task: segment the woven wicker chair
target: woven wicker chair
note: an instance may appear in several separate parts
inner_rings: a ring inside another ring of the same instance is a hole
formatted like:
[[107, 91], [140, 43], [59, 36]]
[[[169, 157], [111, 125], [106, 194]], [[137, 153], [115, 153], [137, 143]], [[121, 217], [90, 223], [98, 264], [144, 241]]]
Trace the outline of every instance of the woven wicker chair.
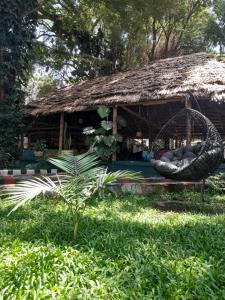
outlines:
[[[188, 164], [187, 164], [172, 168], [160, 168], [154, 165], [155, 169], [162, 175], [167, 178], [178, 180], [193, 181], [205, 179], [218, 168], [223, 159], [223, 145], [222, 140], [217, 130], [210, 120], [203, 115], [203, 114], [196, 110], [188, 108], [184, 108], [174, 116], [162, 127], [153, 144], [152, 150], [156, 157], [161, 149], [166, 149], [166, 151], [185, 145], [190, 145], [190, 143], [199, 142], [199, 149], [194, 159]], [[175, 140], [178, 145], [174, 146]]]

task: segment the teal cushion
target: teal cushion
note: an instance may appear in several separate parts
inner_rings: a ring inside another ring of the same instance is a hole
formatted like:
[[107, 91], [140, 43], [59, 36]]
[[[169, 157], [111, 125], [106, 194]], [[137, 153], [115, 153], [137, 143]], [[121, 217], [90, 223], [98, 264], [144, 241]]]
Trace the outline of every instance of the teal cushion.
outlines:
[[36, 162], [36, 158], [34, 154], [34, 150], [28, 149], [27, 150], [23, 150], [22, 154], [20, 158], [21, 161], [34, 162]]

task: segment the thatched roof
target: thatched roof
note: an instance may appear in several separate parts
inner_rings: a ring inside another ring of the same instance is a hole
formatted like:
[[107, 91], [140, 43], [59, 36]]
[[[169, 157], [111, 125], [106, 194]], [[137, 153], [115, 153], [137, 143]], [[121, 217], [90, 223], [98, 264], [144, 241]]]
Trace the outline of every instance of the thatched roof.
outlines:
[[102, 77], [94, 80], [84, 81], [75, 85], [62, 88], [51, 94], [33, 103], [29, 103], [28, 110], [31, 115], [46, 114], [61, 112], [70, 112], [88, 110], [103, 104], [107, 105], [124, 104], [135, 104], [162, 100], [166, 102], [175, 99], [184, 99], [184, 92], [189, 91], [193, 92], [199, 99], [207, 99], [217, 101], [225, 101], [225, 62], [220, 61], [211, 54], [201, 53], [178, 57], [159, 60], [144, 66], [138, 69], [119, 73], [109, 76]]

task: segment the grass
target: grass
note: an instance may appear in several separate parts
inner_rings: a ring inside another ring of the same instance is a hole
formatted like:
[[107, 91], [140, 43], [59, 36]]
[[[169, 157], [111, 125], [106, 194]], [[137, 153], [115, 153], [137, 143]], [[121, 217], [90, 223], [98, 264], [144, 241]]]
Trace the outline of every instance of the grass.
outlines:
[[[54, 200], [50, 201], [39, 199], [24, 207], [8, 217], [9, 208], [2, 199], [0, 206], [0, 299], [83, 299], [180, 299], [225, 299], [225, 215], [209, 215], [189, 213], [162, 212], [153, 208], [153, 196], [116, 198], [111, 196], [100, 202], [93, 200], [88, 206], [81, 221], [76, 244], [71, 240], [72, 230], [64, 205]], [[224, 196], [214, 196], [220, 203], [225, 200]]]

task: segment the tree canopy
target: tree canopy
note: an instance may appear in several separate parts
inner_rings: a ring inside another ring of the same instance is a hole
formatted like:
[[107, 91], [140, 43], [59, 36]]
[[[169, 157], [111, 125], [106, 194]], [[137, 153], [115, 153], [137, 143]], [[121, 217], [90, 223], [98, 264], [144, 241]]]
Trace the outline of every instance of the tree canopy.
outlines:
[[212, 3], [214, 3], [213, 10], [214, 13], [211, 15], [207, 24], [206, 36], [213, 46], [219, 46], [219, 48], [221, 55], [224, 51], [225, 41], [225, 1], [223, 0], [216, 0]]
[[97, 76], [106, 75], [119, 71], [135, 67], [155, 59], [199, 51], [209, 50], [212, 35], [210, 32], [208, 22], [217, 18], [216, 7], [210, 14], [211, 1], [207, 0], [147, 0], [126, 0], [122, 1], [116, 0], [111, 1], [107, 0], [82, 0], [78, 1], [72, 0], [40, 0], [38, 41], [37, 52], [37, 59], [38, 63], [57, 72], [67, 81], [77, 81], [83, 79], [90, 79]]

